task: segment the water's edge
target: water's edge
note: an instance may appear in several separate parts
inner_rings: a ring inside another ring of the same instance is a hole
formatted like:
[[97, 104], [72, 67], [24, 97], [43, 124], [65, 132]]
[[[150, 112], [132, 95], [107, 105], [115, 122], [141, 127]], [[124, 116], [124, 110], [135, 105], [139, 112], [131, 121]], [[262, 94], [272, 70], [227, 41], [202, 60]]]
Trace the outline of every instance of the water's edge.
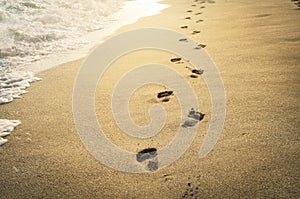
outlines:
[[[109, 28], [89, 33], [87, 37], [91, 42], [81, 49], [56, 53], [47, 56], [38, 61], [28, 64], [22, 65], [12, 68], [8, 68], [6, 67], [0, 68], [0, 106], [11, 102], [17, 98], [21, 98], [21, 95], [27, 92], [25, 89], [31, 85], [29, 84], [42, 79], [38, 78], [33, 75], [59, 65], [86, 57], [92, 48], [104, 41], [109, 36], [113, 35], [117, 30], [126, 25], [135, 23], [141, 18], [158, 14], [164, 9], [171, 5], [159, 4], [160, 0], [147, 1], [139, 0], [135, 1], [127, 1], [119, 12], [115, 13], [115, 17], [122, 20], [113, 22]], [[4, 145], [8, 141], [5, 137], [11, 134], [15, 127], [22, 123], [18, 120], [9, 120], [0, 118], [0, 146]], [[134, 13], [137, 15], [128, 15], [128, 13]]]
[[[164, 9], [170, 6], [166, 4], [160, 4], [161, 0], [155, 0], [149, 1], [138, 0], [134, 1], [130, 1], [124, 2], [122, 9], [118, 12], [114, 14], [114, 18], [123, 19], [119, 21], [114, 21], [109, 28], [96, 31], [90, 33], [86, 35], [90, 43], [85, 46], [84, 48], [51, 54], [39, 61], [29, 64], [21, 66], [19, 70], [30, 71], [36, 74], [56, 66], [69, 62], [81, 59], [87, 56], [95, 46], [102, 43], [108, 37], [114, 34], [122, 27], [131, 24], [136, 23], [140, 19], [144, 17], [151, 16], [159, 14]], [[128, 15], [128, 13], [135, 13], [135, 15]], [[148, 8], [151, 7], [151, 9]]]

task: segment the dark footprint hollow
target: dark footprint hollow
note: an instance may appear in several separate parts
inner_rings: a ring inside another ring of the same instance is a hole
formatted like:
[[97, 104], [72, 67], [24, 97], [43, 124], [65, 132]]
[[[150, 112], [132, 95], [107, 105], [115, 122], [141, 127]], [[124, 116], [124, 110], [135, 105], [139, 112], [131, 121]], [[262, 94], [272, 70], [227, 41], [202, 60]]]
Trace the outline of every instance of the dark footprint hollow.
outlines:
[[191, 33], [193, 34], [197, 34], [201, 32], [202, 31], [196, 30]]
[[199, 76], [192, 74], [189, 76], [192, 78], [198, 78]]
[[164, 102], [169, 102], [171, 100], [169, 98], [165, 98], [161, 101]]
[[147, 169], [150, 171], [156, 171], [158, 168], [158, 162], [156, 161], [149, 161], [148, 166], [147, 164]]
[[186, 29], [189, 27], [187, 26], [182, 26], [179, 28]]
[[185, 19], [191, 19], [191, 17], [185, 17]]
[[194, 120], [188, 120], [183, 123], [185, 124], [182, 124], [182, 127], [185, 128], [192, 127], [196, 125], [198, 121]]
[[157, 156], [157, 149], [155, 148], [148, 148], [144, 149], [136, 154], [136, 159], [138, 162], [142, 162], [148, 159], [149, 159], [153, 158]]
[[196, 23], [199, 23], [204, 21], [201, 19], [199, 20], [197, 20]]
[[187, 38], [182, 38], [178, 40], [181, 42], [187, 42], [188, 41]]
[[200, 112], [196, 111], [192, 108], [189, 112], [188, 117], [192, 118], [198, 121], [200, 121], [204, 119], [205, 114], [204, 114]]
[[173, 91], [165, 91], [161, 92], [157, 94], [157, 98], [160, 98], [167, 97], [173, 94]]
[[206, 47], [206, 45], [204, 44], [199, 44], [193, 49], [201, 49]]
[[173, 58], [169, 60], [172, 62], [178, 62], [182, 60], [182, 58], [178, 57], [177, 58]]
[[192, 73], [196, 74], [201, 75], [204, 73], [204, 70], [198, 69], [194, 69], [193, 68]]
[[271, 16], [271, 14], [260, 14], [258, 15], [253, 16], [259, 18]]

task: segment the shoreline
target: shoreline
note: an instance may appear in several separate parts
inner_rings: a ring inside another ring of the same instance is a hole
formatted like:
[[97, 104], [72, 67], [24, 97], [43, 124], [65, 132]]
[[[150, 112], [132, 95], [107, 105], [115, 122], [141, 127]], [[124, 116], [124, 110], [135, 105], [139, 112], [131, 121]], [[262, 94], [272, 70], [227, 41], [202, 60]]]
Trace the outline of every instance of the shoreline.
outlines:
[[[11, 69], [12, 71], [2, 75], [0, 83], [6, 86], [7, 88], [14, 87], [14, 89], [8, 90], [3, 89], [3, 96], [0, 96], [0, 105], [12, 102], [15, 99], [20, 99], [22, 94], [27, 93], [26, 88], [31, 85], [28, 83], [33, 83], [42, 79], [32, 76], [36, 74], [60, 65], [86, 58], [96, 46], [100, 45], [105, 39], [111, 37], [117, 33], [115, 32], [123, 26], [137, 22], [141, 18], [158, 14], [169, 5], [159, 4], [160, 0], [148, 1], [150, 2], [133, 1], [123, 2], [123, 5], [118, 12], [112, 15], [114, 19], [118, 19], [118, 21], [113, 23], [107, 28], [98, 31], [94, 31], [87, 34], [86, 38], [91, 42], [80, 49], [72, 50], [66, 50], [62, 52], [52, 53], [38, 61], [19, 66], [15, 66]], [[0, 118], [1, 125], [0, 126], [0, 146], [6, 143], [7, 139], [2, 138], [12, 133], [15, 126], [11, 125], [14, 121]], [[132, 12], [140, 12], [134, 16], [129, 16], [126, 14]], [[145, 10], [145, 7], [151, 7], [153, 10]], [[11, 127], [13, 129], [6, 130]], [[140, 10], [137, 10], [137, 5]], [[15, 79], [21, 79], [18, 81]]]
[[[116, 14], [111, 14], [119, 20], [113, 23], [107, 30], [107, 28], [97, 31], [92, 32], [87, 34], [86, 37], [91, 43], [84, 45], [83, 49], [69, 50], [55, 53], [43, 58], [42, 60], [29, 64], [24, 65], [19, 67], [21, 70], [28, 71], [36, 73], [42, 72], [58, 65], [66, 64], [66, 63], [86, 58], [96, 46], [100, 44], [108, 38], [116, 34], [118, 30], [125, 26], [135, 23], [142, 18], [151, 16], [159, 14], [159, 13], [170, 5], [166, 4], [162, 4], [161, 0], [157, 0], [145, 3], [141, 3], [137, 1], [135, 2], [124, 2], [120, 10]], [[137, 4], [142, 11], [148, 6], [156, 8], [150, 12], [141, 14], [131, 17], [125, 16], [129, 12], [137, 12], [136, 8]]]
[[[0, 192], [4, 198], [50, 197], [55, 198], [77, 197], [96, 198], [212, 198], [271, 197], [296, 198], [299, 194], [299, 134], [299, 109], [298, 100], [300, 96], [299, 85], [299, 58], [298, 54], [300, 46], [299, 19], [299, 12], [292, 3], [270, 0], [262, 2], [258, 0], [250, 2], [221, 0], [211, 4], [198, 5], [192, 1], [162, 1], [172, 6], [164, 10], [158, 15], [142, 18], [136, 23], [125, 26], [118, 30], [116, 34], [130, 29], [155, 26], [174, 30], [186, 34], [194, 40], [207, 45], [205, 49], [210, 55], [218, 67], [225, 86], [227, 98], [227, 115], [225, 125], [217, 144], [205, 159], [198, 159], [198, 152], [210, 122], [211, 103], [209, 93], [202, 78], [190, 79], [190, 72], [184, 67], [190, 63], [177, 64], [169, 62], [175, 55], [166, 52], [148, 51], [135, 52], [115, 62], [105, 74], [96, 92], [95, 110], [99, 120], [104, 129], [110, 130], [107, 136], [115, 144], [128, 151], [136, 152], [145, 147], [154, 147], [159, 148], [169, 143], [176, 132], [179, 110], [175, 95], [164, 105], [168, 113], [167, 126], [160, 134], [149, 140], [132, 139], [120, 131], [112, 120], [110, 108], [110, 96], [115, 84], [123, 73], [129, 70], [135, 65], [139, 65], [153, 61], [167, 65], [175, 69], [196, 88], [201, 110], [207, 115], [200, 125], [196, 138], [184, 155], [168, 167], [152, 173], [134, 174], [118, 172], [100, 163], [90, 155], [80, 140], [73, 121], [72, 104], [72, 92], [78, 71], [84, 60], [82, 59], [63, 64], [36, 74], [44, 80], [33, 84], [23, 98], [0, 107], [0, 112], [3, 117], [10, 119], [19, 118], [22, 122], [9, 138], [9, 142], [0, 148], [0, 157], [2, 174]], [[133, 118], [140, 124], [147, 124], [149, 120], [146, 114], [139, 115], [140, 111], [147, 114], [148, 106], [157, 103], [150, 98], [163, 88], [151, 85], [138, 90], [133, 96], [131, 105]], [[205, 20], [197, 23], [200, 19]]]

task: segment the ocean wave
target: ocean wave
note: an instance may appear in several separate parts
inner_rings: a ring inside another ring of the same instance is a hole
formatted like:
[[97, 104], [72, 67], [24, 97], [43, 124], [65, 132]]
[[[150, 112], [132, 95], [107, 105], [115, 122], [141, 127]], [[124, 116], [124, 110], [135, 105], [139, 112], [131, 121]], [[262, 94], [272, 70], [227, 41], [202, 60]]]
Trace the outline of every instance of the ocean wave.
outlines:
[[13, 66], [32, 62], [38, 60], [45, 55], [55, 52], [63, 51], [73, 49], [77, 49], [89, 42], [84, 36], [90, 32], [101, 29], [115, 19], [111, 15], [116, 12], [122, 6], [123, 0], [114, 0], [110, 1], [100, 0], [67, 0], [69, 1], [54, 0], [50, 2], [43, 0], [22, 0], [18, 1], [12, 0], [5, 0], [0, 2], [0, 66]]

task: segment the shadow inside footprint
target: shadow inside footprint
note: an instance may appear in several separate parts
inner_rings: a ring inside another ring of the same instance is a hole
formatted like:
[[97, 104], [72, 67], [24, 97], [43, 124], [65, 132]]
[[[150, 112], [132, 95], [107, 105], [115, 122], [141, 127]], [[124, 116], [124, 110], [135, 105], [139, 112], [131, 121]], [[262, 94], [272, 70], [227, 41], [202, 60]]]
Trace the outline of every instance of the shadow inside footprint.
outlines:
[[158, 168], [158, 162], [156, 161], [149, 161], [147, 166], [147, 170], [152, 171], [156, 171]]
[[196, 30], [195, 30], [191, 33], [193, 34], [197, 34], [201, 32], [202, 31]]
[[191, 19], [191, 17], [185, 17], [185, 19]]
[[187, 26], [182, 26], [179, 28], [186, 29], [189, 27]]
[[148, 159], [149, 159], [153, 158], [157, 156], [157, 149], [155, 148], [148, 148], [144, 149], [136, 154], [136, 159], [138, 162], [142, 162]]
[[178, 62], [182, 60], [182, 58], [178, 57], [177, 58], [173, 58], [169, 60], [172, 62]]
[[204, 21], [201, 19], [197, 20], [196, 23], [199, 23]]
[[198, 78], [200, 76], [192, 74], [189, 76], [192, 78]]
[[196, 74], [201, 75], [204, 73], [204, 70], [198, 69], [194, 69], [193, 68], [192, 73]]
[[206, 45], [204, 44], [199, 44], [193, 49], [201, 49], [206, 47]]
[[187, 120], [183, 123], [185, 124], [182, 124], [182, 127], [185, 128], [196, 126], [195, 125], [199, 122], [195, 120]]
[[196, 111], [192, 108], [189, 112], [188, 117], [192, 118], [198, 121], [200, 121], [204, 119], [205, 114], [204, 114], [200, 112]]
[[188, 42], [187, 38], [182, 38], [178, 40], [181, 42]]
[[161, 101], [164, 102], [169, 102], [170, 99], [169, 98], [165, 98]]
[[271, 16], [271, 14], [260, 14], [258, 15], [253, 16], [259, 18]]
[[161, 98], [169, 96], [173, 94], [173, 91], [162, 91], [164, 92], [160, 92], [157, 94], [157, 98]]
[[185, 12], [194, 12], [192, 10], [188, 10]]

